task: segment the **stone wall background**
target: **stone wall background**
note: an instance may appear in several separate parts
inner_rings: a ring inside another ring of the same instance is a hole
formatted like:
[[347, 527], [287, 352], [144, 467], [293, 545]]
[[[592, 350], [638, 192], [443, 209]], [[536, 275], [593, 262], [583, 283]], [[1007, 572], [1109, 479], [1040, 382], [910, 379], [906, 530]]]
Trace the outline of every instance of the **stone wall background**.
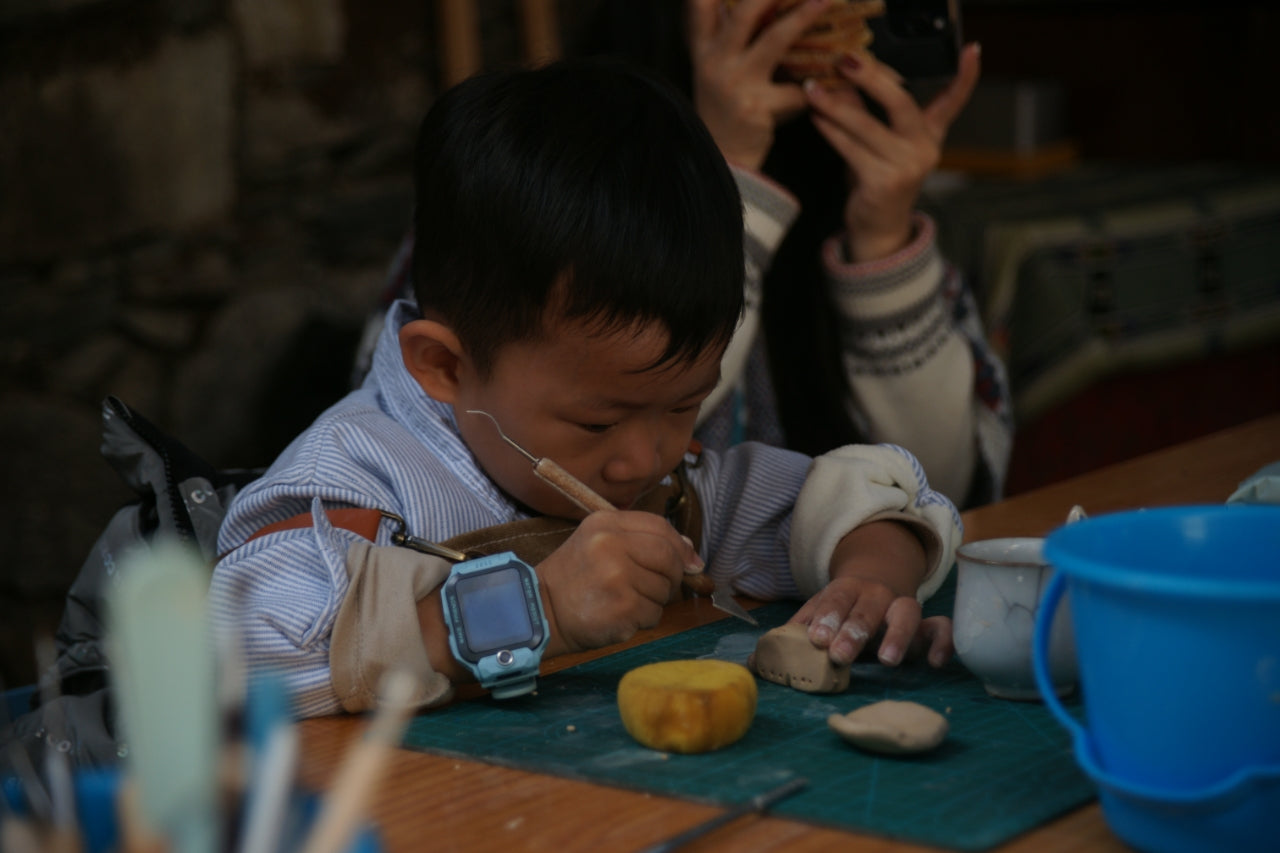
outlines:
[[[132, 494], [99, 454], [101, 400], [113, 393], [220, 467], [262, 467], [322, 409], [346, 391], [353, 348], [409, 217], [410, 155], [417, 123], [441, 86], [435, 3], [408, 0], [8, 0], [0, 6], [0, 475], [0, 540], [6, 544], [0, 574], [0, 676], [8, 687], [33, 681], [30, 637], [57, 625], [67, 588], [108, 519]], [[516, 0], [479, 2], [485, 65], [520, 61]], [[587, 4], [576, 3], [559, 15], [563, 27]]]

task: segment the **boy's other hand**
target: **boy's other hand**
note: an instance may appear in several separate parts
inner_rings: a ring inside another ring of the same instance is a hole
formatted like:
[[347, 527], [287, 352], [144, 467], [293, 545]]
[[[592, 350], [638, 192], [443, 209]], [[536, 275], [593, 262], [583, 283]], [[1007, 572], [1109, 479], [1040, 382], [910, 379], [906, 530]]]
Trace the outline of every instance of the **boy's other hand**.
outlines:
[[564, 653], [596, 648], [627, 640], [639, 630], [657, 625], [665, 606], [679, 590], [684, 573], [701, 571], [704, 563], [690, 544], [662, 516], [638, 511], [606, 511], [588, 515], [566, 542], [537, 566], [554, 638], [559, 637]]
[[856, 576], [834, 578], [825, 588], [806, 602], [791, 620], [808, 624], [810, 641], [820, 648], [826, 648], [832, 661], [841, 665], [853, 662], [872, 639], [883, 630], [884, 634], [877, 656], [884, 664], [893, 665], [900, 663], [921, 621], [921, 607], [913, 597], [899, 596], [884, 582]]
[[924, 657], [932, 667], [943, 667], [954, 654], [952, 622], [946, 615], [923, 619], [919, 602], [913, 596], [896, 596], [888, 586], [877, 581], [854, 577], [843, 577], [832, 581], [826, 588], [806, 602], [790, 621], [808, 624], [810, 641], [827, 650], [834, 664], [852, 663], [880, 637], [874, 655], [884, 665], [896, 666], [906, 659]]

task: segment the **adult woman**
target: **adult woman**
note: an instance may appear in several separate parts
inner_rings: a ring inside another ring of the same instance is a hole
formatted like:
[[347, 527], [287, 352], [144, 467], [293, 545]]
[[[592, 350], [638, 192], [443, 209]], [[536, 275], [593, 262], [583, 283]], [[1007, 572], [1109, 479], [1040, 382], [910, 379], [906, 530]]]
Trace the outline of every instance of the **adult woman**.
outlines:
[[[1011, 449], [1013, 428], [1003, 366], [988, 348], [971, 293], [959, 274], [938, 252], [933, 221], [914, 209], [925, 178], [937, 164], [945, 133], [966, 102], [979, 76], [979, 46], [965, 46], [954, 79], [923, 107], [905, 90], [896, 72], [866, 54], [850, 54], [838, 66], [849, 86], [835, 89], [783, 81], [776, 72], [784, 52], [833, 0], [810, 0], [775, 18], [776, 0], [670, 0], [648, 3], [602, 0], [573, 52], [618, 54], [657, 69], [690, 96], [737, 178], [746, 209], [747, 312], [722, 366], [722, 382], [703, 407], [697, 435], [705, 445], [721, 447], [743, 440], [759, 440], [816, 455], [839, 445], [861, 442], [892, 442], [908, 448], [920, 460], [935, 487], [963, 507], [999, 498]], [[404, 245], [393, 268], [389, 294], [406, 294], [411, 245]], [[880, 118], [868, 110], [868, 97], [881, 107]]]

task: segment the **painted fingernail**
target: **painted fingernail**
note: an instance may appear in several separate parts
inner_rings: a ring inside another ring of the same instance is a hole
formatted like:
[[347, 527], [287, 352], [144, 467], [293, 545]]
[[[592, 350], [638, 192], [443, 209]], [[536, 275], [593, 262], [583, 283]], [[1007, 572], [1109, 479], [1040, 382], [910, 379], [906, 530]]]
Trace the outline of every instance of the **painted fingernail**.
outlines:
[[848, 71], [855, 72], [862, 68], [862, 61], [855, 54], [847, 53], [841, 57], [838, 61], [839, 66], [843, 69]]

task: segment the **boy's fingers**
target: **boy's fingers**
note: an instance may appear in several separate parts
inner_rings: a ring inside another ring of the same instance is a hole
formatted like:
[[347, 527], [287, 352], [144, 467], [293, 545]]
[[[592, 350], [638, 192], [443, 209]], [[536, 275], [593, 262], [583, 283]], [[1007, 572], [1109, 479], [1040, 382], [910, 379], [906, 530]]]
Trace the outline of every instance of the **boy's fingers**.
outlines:
[[687, 549], [684, 553], [684, 570], [686, 575], [699, 575], [703, 573], [705, 567], [705, 563], [694, 547], [692, 540], [687, 536], [681, 535], [681, 539], [684, 543]]
[[885, 634], [878, 651], [878, 658], [885, 665], [896, 666], [903, 660], [920, 624], [921, 606], [914, 598], [898, 597], [892, 602], [885, 614]]
[[944, 666], [950, 661], [954, 654], [953, 622], [950, 618], [943, 616], [936, 616], [923, 620], [920, 627], [919, 635], [928, 643], [927, 660], [930, 666], [937, 668]]
[[663, 573], [645, 569], [636, 573], [631, 582], [633, 588], [645, 599], [660, 606], [665, 606], [671, 599], [676, 588], [670, 577]]
[[851, 663], [858, 656], [882, 623], [892, 595], [887, 589], [879, 586], [859, 587], [853, 596], [840, 592], [824, 599], [810, 624], [809, 635], [811, 642], [820, 647], [827, 647], [830, 659], [837, 664]]
[[652, 513], [636, 511], [613, 511], [588, 515], [573, 535], [584, 537], [582, 544], [588, 555], [595, 554], [602, 560], [611, 555], [625, 554], [627, 561], [637, 569], [663, 579], [666, 588], [659, 591], [651, 581], [638, 591], [645, 596], [665, 603], [686, 574], [703, 572], [704, 563], [687, 538], [678, 533], [665, 518]]
[[865, 620], [857, 618], [851, 614], [840, 627], [828, 648], [828, 655], [835, 664], [848, 664], [856, 660], [866, 646], [871, 637], [871, 633]]

